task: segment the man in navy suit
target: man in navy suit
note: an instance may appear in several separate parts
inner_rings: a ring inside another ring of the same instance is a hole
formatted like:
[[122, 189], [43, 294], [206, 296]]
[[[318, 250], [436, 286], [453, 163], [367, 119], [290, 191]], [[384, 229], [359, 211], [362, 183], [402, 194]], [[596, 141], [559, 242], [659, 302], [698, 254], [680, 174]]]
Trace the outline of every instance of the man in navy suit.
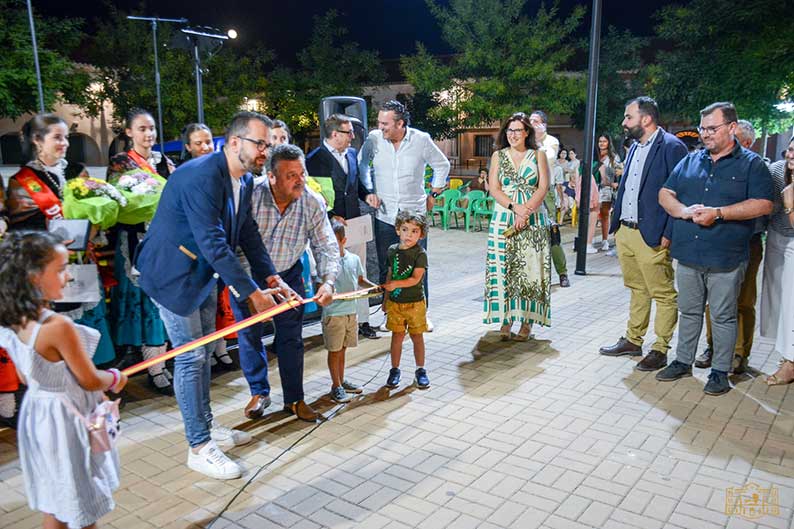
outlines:
[[[136, 267], [140, 273], [140, 286], [158, 307], [172, 345], [177, 347], [215, 331], [216, 289], [219, 280], [226, 284], [236, 300], [245, 300], [257, 313], [275, 304], [271, 294], [277, 289], [286, 295], [295, 295], [278, 276], [263, 243], [251, 213], [252, 173], [261, 173], [270, 143], [270, 119], [257, 113], [241, 112], [234, 116], [228, 128], [224, 150], [185, 163], [172, 174], [164, 188], [158, 208], [146, 235], [138, 247]], [[218, 479], [240, 478], [241, 468], [222, 452], [219, 446], [233, 446], [251, 442], [250, 434], [221, 426], [213, 420], [209, 402], [211, 344], [178, 356], [175, 361], [174, 386], [189, 445], [188, 466], [192, 469]], [[234, 252], [239, 245], [251, 265], [253, 280], [243, 269]], [[266, 286], [273, 290], [260, 290]]]
[[[308, 174], [315, 178], [331, 178], [334, 191], [334, 199], [329, 212], [330, 217], [346, 224], [345, 220], [360, 217], [359, 199], [365, 201], [372, 207], [377, 208], [380, 202], [372, 189], [371, 182], [365, 182], [365, 173], [359, 171], [356, 149], [350, 147], [355, 135], [351, 118], [342, 114], [333, 114], [325, 120], [324, 126], [325, 138], [322, 145], [316, 148], [306, 156], [306, 165]], [[367, 300], [359, 300], [357, 313], [359, 325], [359, 334], [368, 338], [377, 338], [377, 334], [369, 324], [369, 304]], [[366, 263], [366, 245], [351, 247], [350, 251], [359, 255], [363, 263]]]
[[635, 367], [642, 371], [654, 371], [667, 366], [667, 354], [678, 317], [677, 299], [672, 262], [669, 251], [672, 235], [672, 220], [657, 200], [659, 191], [679, 161], [686, 156], [687, 150], [682, 141], [658, 126], [659, 112], [656, 102], [651, 97], [641, 96], [628, 102], [622, 126], [628, 135], [636, 140], [628, 153], [614, 208], [610, 233], [616, 233], [616, 244], [625, 286], [631, 290], [630, 312], [625, 336], [620, 338], [616, 344], [600, 348], [600, 353], [607, 356], [642, 355], [643, 339], [649, 325], [652, 301], [656, 301], [656, 314], [654, 322], [654, 331], [657, 337], [649, 352]]

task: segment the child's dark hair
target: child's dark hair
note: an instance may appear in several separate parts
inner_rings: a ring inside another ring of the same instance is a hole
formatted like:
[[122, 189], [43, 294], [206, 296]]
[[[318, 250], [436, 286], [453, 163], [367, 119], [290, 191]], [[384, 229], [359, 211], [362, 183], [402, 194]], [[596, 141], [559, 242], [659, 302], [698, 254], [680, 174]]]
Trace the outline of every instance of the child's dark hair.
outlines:
[[400, 210], [397, 214], [395, 222], [395, 228], [399, 230], [402, 224], [410, 222], [415, 224], [420, 228], [422, 237], [424, 237], [427, 233], [427, 221], [426, 216], [422, 214], [404, 210]]
[[43, 298], [41, 293], [32, 283], [29, 274], [42, 271], [52, 259], [54, 249], [62, 243], [62, 238], [52, 233], [41, 231], [11, 231], [6, 234], [0, 245], [0, 326], [8, 327], [24, 325], [29, 321], [38, 319], [40, 310], [49, 302]]
[[338, 240], [345, 238], [346, 234], [345, 229], [345, 225], [341, 222], [335, 219], [331, 220], [331, 226], [334, 233]]

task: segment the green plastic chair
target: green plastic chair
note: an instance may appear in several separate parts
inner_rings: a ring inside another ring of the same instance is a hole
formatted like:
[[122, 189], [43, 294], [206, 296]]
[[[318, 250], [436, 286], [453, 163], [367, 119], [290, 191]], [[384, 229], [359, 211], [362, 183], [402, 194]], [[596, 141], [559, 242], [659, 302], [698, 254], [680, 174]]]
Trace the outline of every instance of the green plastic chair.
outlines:
[[477, 220], [479, 230], [483, 230], [481, 223], [482, 217], [487, 217], [489, 223], [494, 213], [494, 204], [495, 200], [493, 197], [487, 196], [474, 202], [472, 214]]
[[447, 230], [448, 226], [450, 211], [450, 207], [456, 205], [460, 197], [460, 192], [457, 190], [446, 189], [439, 197], [441, 204], [434, 205], [432, 209], [431, 216], [433, 225], [435, 226], [435, 214], [438, 213], [440, 217], [442, 230]]
[[464, 215], [465, 232], [469, 232], [470, 230], [472, 217], [474, 213], [475, 204], [486, 196], [483, 190], [473, 190], [462, 197], [468, 200], [468, 202], [465, 208], [458, 207], [451, 211], [455, 213], [456, 226], [457, 228], [457, 213], [459, 212]]

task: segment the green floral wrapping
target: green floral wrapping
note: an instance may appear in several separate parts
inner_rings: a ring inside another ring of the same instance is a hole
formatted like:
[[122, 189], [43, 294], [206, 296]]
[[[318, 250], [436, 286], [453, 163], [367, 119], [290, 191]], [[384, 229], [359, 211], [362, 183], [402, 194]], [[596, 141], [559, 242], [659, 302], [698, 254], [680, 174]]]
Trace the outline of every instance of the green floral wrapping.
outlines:
[[69, 219], [87, 219], [93, 224], [98, 226], [102, 229], [106, 229], [116, 224], [118, 220], [120, 207], [118, 202], [110, 198], [102, 196], [87, 197], [79, 199], [75, 197], [73, 190], [67, 185], [64, 190], [64, 198], [63, 202], [64, 216]]
[[110, 182], [126, 197], [127, 205], [121, 208], [118, 217], [118, 222], [125, 224], [136, 224], [150, 221], [155, 214], [166, 180], [161, 176], [139, 169], [135, 169], [124, 173]]

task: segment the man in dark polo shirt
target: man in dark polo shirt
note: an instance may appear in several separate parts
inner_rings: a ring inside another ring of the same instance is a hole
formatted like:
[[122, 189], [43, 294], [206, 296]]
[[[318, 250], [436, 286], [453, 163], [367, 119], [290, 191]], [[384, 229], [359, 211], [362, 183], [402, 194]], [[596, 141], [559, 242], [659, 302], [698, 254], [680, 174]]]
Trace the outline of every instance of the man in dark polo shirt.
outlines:
[[671, 252], [672, 257], [678, 260], [677, 277], [678, 288], [679, 330], [676, 360], [656, 375], [658, 381], [671, 381], [691, 375], [698, 342], [702, 329], [705, 303], [709, 304], [713, 338], [713, 354], [712, 367], [704, 393], [717, 396], [732, 389], [728, 379], [737, 333], [737, 298], [749, 258], [749, 243], [754, 231], [754, 219], [772, 211], [772, 182], [769, 170], [758, 155], [740, 146], [734, 136], [737, 125], [737, 113], [732, 103], [719, 102], [702, 109], [699, 129], [705, 149], [687, 155], [675, 168], [659, 193], [659, 202], [674, 219]]

